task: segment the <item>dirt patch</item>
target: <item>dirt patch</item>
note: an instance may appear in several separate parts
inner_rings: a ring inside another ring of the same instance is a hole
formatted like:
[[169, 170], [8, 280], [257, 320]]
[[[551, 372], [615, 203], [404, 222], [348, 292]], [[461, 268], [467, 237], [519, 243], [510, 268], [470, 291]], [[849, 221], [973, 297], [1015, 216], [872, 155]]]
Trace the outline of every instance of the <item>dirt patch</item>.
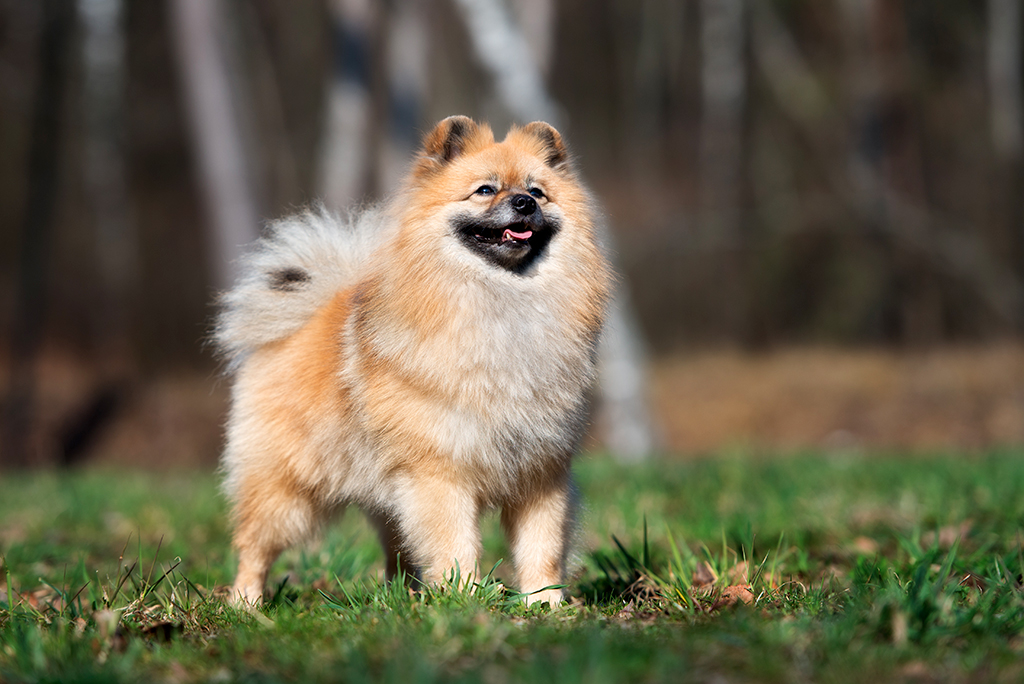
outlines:
[[653, 366], [652, 395], [668, 450], [681, 453], [703, 453], [733, 446], [786, 450], [807, 448], [836, 450], [853, 449], [969, 450], [1024, 443], [1024, 346], [1008, 345], [968, 349], [942, 349], [915, 353], [874, 350], [848, 351], [821, 349], [794, 349], [750, 356], [733, 352], [703, 353], [662, 360]]

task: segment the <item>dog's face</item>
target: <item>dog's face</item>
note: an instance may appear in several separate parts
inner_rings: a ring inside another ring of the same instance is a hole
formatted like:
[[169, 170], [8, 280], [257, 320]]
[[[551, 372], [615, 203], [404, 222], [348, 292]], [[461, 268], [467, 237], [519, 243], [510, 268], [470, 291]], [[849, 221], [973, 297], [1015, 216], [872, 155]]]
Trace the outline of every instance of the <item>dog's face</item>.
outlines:
[[465, 249], [492, 267], [522, 275], [545, 256], [552, 238], [585, 209], [586, 200], [571, 170], [566, 149], [559, 134], [548, 124], [536, 122], [521, 128], [513, 128], [503, 142], [495, 142], [490, 129], [465, 117], [451, 117], [440, 122], [425, 138], [423, 150], [414, 168], [413, 177], [417, 187], [418, 210], [440, 221], [441, 227]]

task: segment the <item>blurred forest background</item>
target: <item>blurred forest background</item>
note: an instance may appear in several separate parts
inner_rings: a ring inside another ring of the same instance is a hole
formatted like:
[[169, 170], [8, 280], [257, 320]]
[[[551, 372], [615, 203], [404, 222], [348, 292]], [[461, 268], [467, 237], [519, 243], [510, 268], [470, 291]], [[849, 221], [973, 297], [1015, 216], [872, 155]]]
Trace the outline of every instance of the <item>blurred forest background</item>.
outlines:
[[227, 0], [0, 0], [0, 320], [3, 326], [4, 455], [7, 465], [74, 463], [91, 458], [121, 463], [214, 464], [226, 394], [206, 339], [215, 292], [231, 280], [230, 264], [261, 222], [321, 198], [335, 208], [373, 201], [396, 186], [421, 134], [442, 117], [459, 112], [490, 122], [499, 133], [512, 122], [547, 117], [562, 130], [607, 213], [627, 298], [647, 355], [657, 445], [666, 451], [696, 454], [734, 444], [770, 448], [975, 448], [1024, 443], [1024, 131], [1020, 0]]

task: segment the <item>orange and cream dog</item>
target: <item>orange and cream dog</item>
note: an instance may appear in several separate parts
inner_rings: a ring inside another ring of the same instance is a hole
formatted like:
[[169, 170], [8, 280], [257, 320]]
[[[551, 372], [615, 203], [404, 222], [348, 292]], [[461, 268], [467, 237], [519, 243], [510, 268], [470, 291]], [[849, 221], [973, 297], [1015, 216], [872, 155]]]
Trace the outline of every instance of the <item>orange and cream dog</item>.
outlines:
[[404, 186], [387, 204], [342, 221], [319, 209], [276, 223], [245, 261], [241, 282], [224, 296], [215, 337], [235, 376], [224, 457], [225, 489], [232, 503], [239, 568], [232, 594], [237, 601], [259, 603], [270, 566], [282, 550], [314, 533], [332, 514], [350, 503], [362, 508], [378, 528], [392, 578], [400, 561], [425, 582], [438, 582], [458, 566], [464, 576], [479, 573], [481, 546], [478, 518], [484, 508], [500, 507], [520, 591], [533, 592], [526, 600], [559, 602], [564, 578], [575, 509], [570, 463], [587, 418], [587, 393], [595, 375], [595, 348], [610, 290], [610, 269], [598, 246], [589, 197], [575, 175], [560, 135], [544, 122], [513, 129], [498, 143], [489, 128], [464, 117], [449, 117], [428, 134]]

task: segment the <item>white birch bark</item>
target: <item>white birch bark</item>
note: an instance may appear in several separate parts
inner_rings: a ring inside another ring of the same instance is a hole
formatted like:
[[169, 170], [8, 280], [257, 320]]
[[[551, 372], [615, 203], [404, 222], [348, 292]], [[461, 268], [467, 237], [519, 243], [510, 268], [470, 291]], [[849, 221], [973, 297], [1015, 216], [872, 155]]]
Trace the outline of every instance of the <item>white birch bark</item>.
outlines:
[[213, 235], [211, 243], [213, 279], [216, 286], [225, 290], [234, 282], [236, 264], [244, 249], [259, 233], [258, 215], [248, 175], [247, 158], [240, 129], [228, 66], [220, 45], [223, 35], [222, 3], [214, 0], [171, 0], [170, 7], [176, 55], [183, 80], [194, 142]]
[[535, 120], [543, 120], [558, 128], [562, 118], [555, 103], [546, 91], [541, 70], [531, 51], [529, 43], [514, 22], [505, 4], [500, 0], [456, 0], [467, 27], [477, 58], [494, 79], [497, 94], [502, 103], [516, 119], [523, 123]]

